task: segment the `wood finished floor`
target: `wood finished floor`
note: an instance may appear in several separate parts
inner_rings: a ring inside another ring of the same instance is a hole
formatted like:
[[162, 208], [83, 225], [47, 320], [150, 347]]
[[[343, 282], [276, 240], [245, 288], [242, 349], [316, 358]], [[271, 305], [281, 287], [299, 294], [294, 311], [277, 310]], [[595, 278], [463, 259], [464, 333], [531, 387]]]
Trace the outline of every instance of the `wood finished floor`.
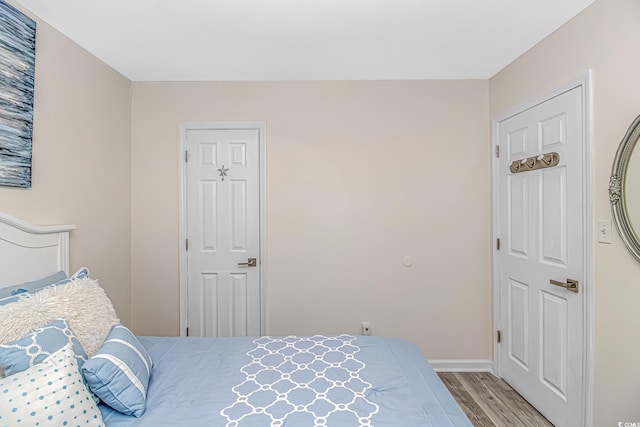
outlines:
[[444, 372], [438, 374], [471, 422], [476, 427], [530, 427], [554, 426], [505, 382], [489, 373], [480, 372], [462, 373]]

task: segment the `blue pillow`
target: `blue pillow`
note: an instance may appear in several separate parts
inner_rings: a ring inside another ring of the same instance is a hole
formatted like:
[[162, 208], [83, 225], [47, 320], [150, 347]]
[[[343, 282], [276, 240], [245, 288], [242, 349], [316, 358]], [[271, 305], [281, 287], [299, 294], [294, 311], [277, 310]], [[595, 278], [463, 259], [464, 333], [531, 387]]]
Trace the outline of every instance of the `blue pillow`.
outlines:
[[4, 370], [4, 374], [7, 376], [26, 370], [35, 365], [42, 362], [49, 356], [64, 347], [65, 345], [70, 344], [75, 352], [78, 366], [82, 366], [87, 359], [87, 355], [66, 320], [60, 319], [53, 321], [18, 340], [6, 343], [0, 346], [0, 369]]
[[132, 415], [139, 417], [143, 414], [146, 408], [146, 396], [152, 368], [152, 361], [146, 350], [140, 343], [132, 332], [122, 325], [114, 325], [111, 329], [99, 351], [84, 364], [81, 370], [92, 392], [101, 400], [113, 409], [126, 415]]
[[[43, 288], [51, 285], [56, 286], [66, 284], [75, 279], [82, 279], [89, 276], [89, 271], [85, 266], [75, 273], [70, 278], [66, 278], [66, 274], [61, 271], [55, 274], [33, 282], [29, 282], [13, 286], [0, 290], [0, 306], [6, 305], [13, 302], [18, 301], [22, 293], [33, 293], [38, 291]], [[58, 275], [58, 278], [52, 281], [48, 281], [48, 279], [53, 278]], [[6, 289], [10, 290], [8, 292], [4, 292]]]
[[47, 276], [38, 280], [23, 283], [7, 287], [0, 289], [0, 298], [3, 298], [23, 292], [33, 291], [47, 286], [67, 278], [66, 274], [62, 271]]

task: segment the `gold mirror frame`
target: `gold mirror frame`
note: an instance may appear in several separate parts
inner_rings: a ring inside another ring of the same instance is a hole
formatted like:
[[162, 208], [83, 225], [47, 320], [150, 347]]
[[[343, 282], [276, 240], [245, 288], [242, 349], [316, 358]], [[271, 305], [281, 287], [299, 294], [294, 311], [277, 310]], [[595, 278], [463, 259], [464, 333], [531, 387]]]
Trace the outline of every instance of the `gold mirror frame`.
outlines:
[[[613, 163], [609, 187], [609, 195], [614, 221], [617, 229], [623, 241], [633, 256], [640, 262], [640, 237], [635, 234], [629, 215], [627, 204], [626, 185], [627, 187], [626, 177], [630, 159], [637, 142], [640, 136], [640, 116], [638, 116], [629, 127], [619, 146]], [[640, 224], [636, 224], [636, 229], [640, 229]]]

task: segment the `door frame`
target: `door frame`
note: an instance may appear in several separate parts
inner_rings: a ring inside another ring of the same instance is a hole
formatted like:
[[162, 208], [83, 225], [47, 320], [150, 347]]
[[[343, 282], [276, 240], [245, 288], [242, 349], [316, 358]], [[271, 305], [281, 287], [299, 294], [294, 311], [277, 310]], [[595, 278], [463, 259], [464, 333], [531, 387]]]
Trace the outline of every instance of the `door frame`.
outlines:
[[[593, 410], [593, 382], [594, 374], [593, 361], [594, 305], [593, 226], [592, 179], [592, 82], [591, 69], [585, 73], [559, 86], [544, 94], [507, 111], [492, 117], [492, 150], [499, 145], [498, 134], [500, 122], [573, 89], [580, 88], [582, 94], [583, 140], [583, 227], [584, 246], [583, 273], [584, 281], [581, 285], [582, 290], [583, 318], [584, 329], [583, 334], [583, 370], [582, 425], [592, 427]], [[492, 233], [493, 259], [493, 320], [494, 334], [501, 329], [500, 320], [500, 269], [499, 254], [495, 243], [500, 236], [498, 232], [500, 225], [498, 215], [499, 210], [498, 173], [498, 159], [496, 155], [492, 154], [493, 229]], [[493, 345], [494, 372], [496, 376], [500, 376], [500, 350], [498, 342], [494, 338]]]
[[179, 122], [179, 142], [178, 146], [179, 178], [179, 241], [180, 265], [179, 269], [180, 293], [180, 336], [185, 336], [188, 323], [188, 256], [185, 243], [187, 236], [187, 171], [185, 157], [187, 142], [187, 131], [201, 129], [226, 130], [258, 130], [259, 138], [259, 234], [260, 239], [258, 259], [260, 260], [258, 267], [259, 278], [261, 319], [260, 334], [264, 336], [268, 332], [267, 315], [268, 242], [267, 235], [267, 184], [266, 121], [228, 121], [220, 122]]

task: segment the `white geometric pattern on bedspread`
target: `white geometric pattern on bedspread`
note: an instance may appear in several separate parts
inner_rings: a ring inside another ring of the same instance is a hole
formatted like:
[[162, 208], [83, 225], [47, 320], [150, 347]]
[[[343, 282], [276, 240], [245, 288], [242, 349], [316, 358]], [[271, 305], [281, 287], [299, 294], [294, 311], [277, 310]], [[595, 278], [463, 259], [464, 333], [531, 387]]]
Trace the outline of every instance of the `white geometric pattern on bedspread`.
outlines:
[[327, 426], [339, 418], [342, 423], [365, 427], [372, 426], [371, 417], [379, 411], [378, 405], [369, 401], [365, 395], [372, 385], [359, 377], [366, 365], [356, 357], [360, 349], [352, 343], [357, 337], [346, 335], [334, 336], [288, 337], [262, 337], [253, 341], [257, 346], [246, 354], [253, 360], [241, 368], [246, 377], [245, 381], [232, 388], [237, 397], [236, 402], [223, 409], [221, 413], [227, 420], [227, 427], [242, 427], [242, 421], [250, 417], [260, 416], [270, 420], [270, 427], [282, 427], [286, 421], [294, 422], [295, 417], [303, 417], [307, 421], [313, 420], [313, 425], [319, 427]]

